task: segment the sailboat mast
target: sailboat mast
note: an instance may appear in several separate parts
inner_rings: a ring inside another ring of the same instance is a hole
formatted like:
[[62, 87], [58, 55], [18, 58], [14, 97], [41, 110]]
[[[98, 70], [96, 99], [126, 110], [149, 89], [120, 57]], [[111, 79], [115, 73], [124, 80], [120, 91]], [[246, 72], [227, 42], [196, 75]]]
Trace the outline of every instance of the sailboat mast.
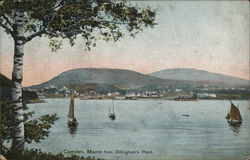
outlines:
[[74, 113], [74, 95], [72, 95], [72, 118], [74, 119], [75, 118]]
[[112, 102], [113, 104], [113, 114], [114, 112], [114, 98]]

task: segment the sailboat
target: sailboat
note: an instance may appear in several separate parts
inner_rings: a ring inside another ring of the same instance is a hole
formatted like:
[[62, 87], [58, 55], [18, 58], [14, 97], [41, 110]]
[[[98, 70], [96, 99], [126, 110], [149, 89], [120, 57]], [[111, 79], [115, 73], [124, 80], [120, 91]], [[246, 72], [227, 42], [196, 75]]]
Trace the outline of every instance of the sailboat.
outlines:
[[67, 122], [68, 126], [77, 126], [78, 124], [78, 123], [75, 117], [74, 112], [74, 95], [72, 94], [70, 99], [70, 103], [68, 115], [68, 124]]
[[242, 123], [242, 119], [239, 109], [239, 107], [237, 107], [230, 101], [231, 102], [231, 106], [230, 111], [227, 115], [226, 118], [229, 124], [236, 125], [236, 124], [240, 124]]
[[159, 104], [162, 104], [162, 99], [161, 97]]
[[109, 118], [113, 120], [115, 120], [116, 116], [115, 117], [114, 106], [114, 100], [112, 100], [112, 108], [113, 112], [111, 114], [110, 109], [109, 107]]

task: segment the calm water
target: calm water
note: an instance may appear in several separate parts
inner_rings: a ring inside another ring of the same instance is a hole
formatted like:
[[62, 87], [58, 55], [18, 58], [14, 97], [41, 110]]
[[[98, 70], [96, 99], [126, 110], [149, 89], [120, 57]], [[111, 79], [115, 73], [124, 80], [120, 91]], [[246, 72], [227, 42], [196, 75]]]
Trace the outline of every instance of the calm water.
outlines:
[[[47, 103], [34, 104], [30, 104], [30, 109], [35, 111], [37, 116], [42, 114], [51, 113], [57, 113], [60, 118], [52, 128], [50, 135], [45, 140], [38, 144], [32, 144], [27, 147], [40, 148], [45, 151], [58, 152], [76, 151], [80, 151], [84, 157], [92, 156], [110, 159], [122, 159], [177, 160], [246, 160], [250, 155], [250, 112], [248, 109], [249, 105], [249, 101], [234, 101], [235, 104], [240, 106], [243, 122], [239, 128], [234, 128], [228, 125], [225, 119], [226, 114], [229, 110], [230, 106], [230, 101], [212, 100], [203, 100], [195, 102], [163, 101], [161, 105], [158, 100], [144, 100], [130, 101], [120, 100], [115, 101], [115, 105], [116, 121], [111, 121], [108, 117], [108, 111], [112, 104], [112, 100], [89, 100], [87, 101], [75, 99], [75, 113], [79, 124], [76, 130], [70, 130], [67, 125], [67, 114], [70, 99], [46, 99]], [[91, 149], [97, 151], [102, 151], [102, 153], [86, 153]], [[125, 151], [135, 151], [132, 153], [124, 154]], [[116, 154], [115, 150], [124, 151]], [[142, 150], [148, 151], [148, 153], [142, 153]], [[189, 117], [182, 116], [188, 113]], [[103, 151], [113, 151], [108, 153]]]

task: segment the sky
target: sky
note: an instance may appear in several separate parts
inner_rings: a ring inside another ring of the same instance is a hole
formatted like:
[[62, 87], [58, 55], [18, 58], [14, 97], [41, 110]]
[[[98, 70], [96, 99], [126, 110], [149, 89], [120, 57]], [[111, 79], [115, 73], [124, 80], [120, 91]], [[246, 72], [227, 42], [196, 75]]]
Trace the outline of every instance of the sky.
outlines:
[[[127, 69], [139, 72], [145, 74], [166, 69], [177, 68], [193, 68], [242, 78], [249, 79], [249, 1], [150, 1], [144, 1], [142, 2], [133, 2], [143, 7], [150, 6], [157, 9], [157, 14], [156, 21], [159, 24], [152, 29], [148, 28], [134, 38], [128, 36], [116, 43], [110, 42], [98, 41], [97, 46], [90, 51], [84, 51], [83, 41], [79, 39], [76, 46], [71, 47], [66, 42], [62, 49], [55, 53], [50, 50], [48, 43], [49, 41], [45, 38], [37, 38], [30, 42], [25, 46], [24, 65], [24, 72], [23, 85], [28, 86], [42, 83], [65, 71], [75, 68], [112, 68]], [[13, 64], [13, 44], [12, 39], [5, 34], [2, 29], [0, 31], [0, 72], [10, 78]]]

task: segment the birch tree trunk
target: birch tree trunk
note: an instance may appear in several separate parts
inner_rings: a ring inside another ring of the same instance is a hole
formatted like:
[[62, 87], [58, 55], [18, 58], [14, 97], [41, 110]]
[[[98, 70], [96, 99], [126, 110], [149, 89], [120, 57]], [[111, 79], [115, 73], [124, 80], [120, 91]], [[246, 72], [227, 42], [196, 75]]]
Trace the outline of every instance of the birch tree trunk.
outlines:
[[13, 88], [12, 91], [13, 110], [14, 114], [13, 121], [13, 127], [12, 140], [11, 153], [12, 157], [19, 159], [24, 149], [24, 129], [23, 114], [22, 93], [23, 64], [24, 46], [24, 32], [23, 28], [24, 24], [24, 16], [23, 12], [19, 9], [17, 9], [16, 13], [14, 31], [14, 46], [15, 44], [14, 51], [14, 60], [12, 76], [12, 80], [14, 83], [16, 88]]

